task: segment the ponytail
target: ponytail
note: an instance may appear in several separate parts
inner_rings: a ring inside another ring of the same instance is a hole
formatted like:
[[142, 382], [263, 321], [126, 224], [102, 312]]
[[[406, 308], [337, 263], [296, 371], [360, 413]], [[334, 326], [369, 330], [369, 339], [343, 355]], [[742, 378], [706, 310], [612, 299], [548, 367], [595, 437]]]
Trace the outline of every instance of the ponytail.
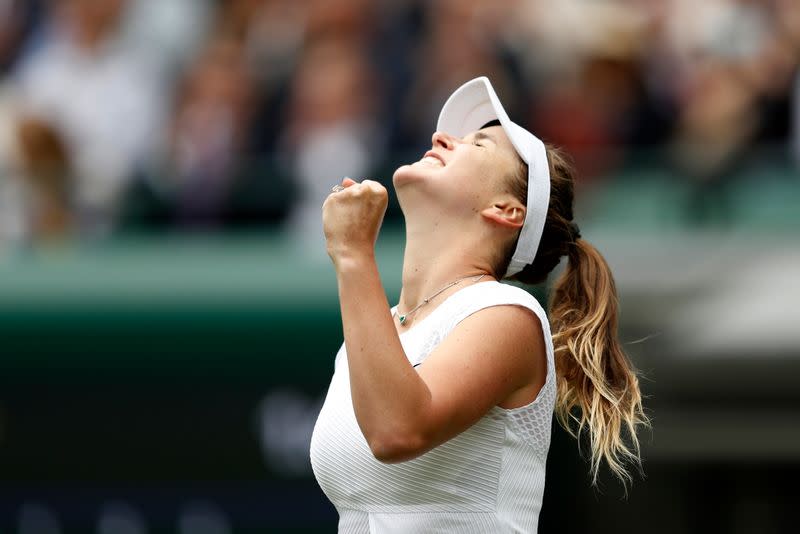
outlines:
[[[614, 280], [607, 264], [601, 255], [591, 244], [580, 238], [580, 232], [573, 220], [573, 201], [575, 169], [570, 159], [556, 147], [546, 144], [551, 185], [547, 217], [534, 262], [511, 278], [525, 284], [538, 284], [544, 282], [563, 256], [568, 256], [567, 267], [553, 287], [549, 311], [557, 377], [556, 417], [565, 429], [579, 440], [586, 432], [591, 447], [590, 472], [596, 486], [600, 465], [604, 459], [612, 472], [626, 485], [633, 480], [627, 468], [632, 464], [641, 471], [640, 447], [637, 433], [638, 427], [650, 425], [644, 413], [637, 375], [631, 363], [625, 355], [617, 338], [617, 298]], [[527, 169], [521, 161], [521, 168], [516, 170], [509, 181], [509, 191], [524, 204], [527, 198]], [[516, 244], [514, 239], [504, 252], [503, 261], [498, 267], [498, 273], [504, 275]]]
[[557, 380], [556, 417], [564, 428], [578, 439], [586, 429], [591, 447], [590, 470], [593, 482], [596, 486], [601, 459], [605, 461], [613, 473], [625, 484], [633, 480], [627, 468], [632, 463], [641, 471], [640, 446], [636, 431], [639, 426], [650, 424], [643, 410], [637, 374], [617, 339], [617, 298], [615, 285], [610, 269], [601, 254], [589, 242], [578, 238], [569, 243], [568, 264], [553, 288], [550, 306], [550, 319], [553, 335]]

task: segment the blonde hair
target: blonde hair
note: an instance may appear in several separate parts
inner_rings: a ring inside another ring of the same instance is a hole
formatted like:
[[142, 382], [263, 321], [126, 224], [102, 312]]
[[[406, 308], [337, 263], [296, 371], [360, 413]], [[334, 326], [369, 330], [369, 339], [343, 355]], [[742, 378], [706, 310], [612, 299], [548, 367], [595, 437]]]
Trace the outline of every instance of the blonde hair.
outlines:
[[612, 472], [626, 484], [633, 480], [625, 466], [635, 464], [641, 472], [641, 458], [637, 427], [648, 424], [648, 420], [643, 411], [642, 400], [637, 373], [624, 352], [617, 337], [617, 298], [615, 284], [608, 265], [597, 249], [583, 239], [577, 239], [570, 252], [567, 267], [554, 286], [550, 304], [550, 318], [553, 334], [557, 379], [556, 416], [561, 425], [575, 437], [580, 437], [585, 428], [588, 432], [591, 451], [591, 476], [596, 485], [601, 459], [605, 461]]
[[[547, 145], [551, 182], [551, 195], [545, 227], [535, 261], [511, 279], [530, 284], [543, 282], [564, 255], [568, 257], [567, 267], [552, 288], [549, 314], [554, 348], [557, 381], [556, 418], [571, 435], [579, 439], [586, 433], [590, 444], [590, 472], [593, 484], [597, 484], [600, 466], [603, 460], [625, 486], [633, 480], [628, 469], [632, 463], [641, 473], [641, 453], [637, 430], [650, 424], [643, 408], [637, 372], [625, 354], [617, 337], [618, 305], [615, 283], [609, 266], [596, 248], [580, 237], [580, 233], [573, 221], [574, 168], [568, 160], [557, 148]], [[525, 205], [527, 197], [527, 168], [523, 164], [510, 183], [511, 192]], [[508, 252], [505, 261], [506, 267], [511, 256]], [[506, 250], [513, 252], [516, 242]], [[505, 271], [505, 267], [499, 270], [501, 276]]]

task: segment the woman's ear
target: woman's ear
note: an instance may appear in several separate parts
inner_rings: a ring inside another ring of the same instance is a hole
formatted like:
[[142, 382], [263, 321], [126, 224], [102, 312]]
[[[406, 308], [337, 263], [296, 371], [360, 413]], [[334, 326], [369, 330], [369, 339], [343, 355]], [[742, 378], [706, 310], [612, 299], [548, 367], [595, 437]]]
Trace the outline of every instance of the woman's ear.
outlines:
[[502, 226], [515, 229], [522, 227], [525, 219], [525, 209], [519, 206], [519, 204], [514, 202], [497, 202], [481, 211], [481, 215], [486, 219]]

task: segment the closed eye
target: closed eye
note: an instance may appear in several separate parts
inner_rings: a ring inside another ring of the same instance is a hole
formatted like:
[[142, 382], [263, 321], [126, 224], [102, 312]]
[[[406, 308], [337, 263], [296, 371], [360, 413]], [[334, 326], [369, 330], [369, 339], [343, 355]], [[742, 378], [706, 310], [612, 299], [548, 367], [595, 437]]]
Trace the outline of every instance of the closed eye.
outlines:
[[474, 144], [485, 148], [487, 146], [479, 142], [483, 141], [490, 141], [496, 145], [497, 143], [494, 137], [481, 131], [477, 131], [474, 135], [472, 142]]

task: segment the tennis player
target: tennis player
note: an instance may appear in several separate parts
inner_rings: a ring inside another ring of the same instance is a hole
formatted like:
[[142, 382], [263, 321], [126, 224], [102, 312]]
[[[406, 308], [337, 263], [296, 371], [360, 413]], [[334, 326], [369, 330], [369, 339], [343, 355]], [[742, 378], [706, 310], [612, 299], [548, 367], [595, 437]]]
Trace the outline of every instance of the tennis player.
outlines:
[[[340, 533], [466, 533], [537, 532], [553, 412], [575, 436], [588, 435], [594, 481], [603, 460], [622, 481], [630, 481], [629, 468], [640, 466], [637, 426], [646, 423], [636, 374], [617, 341], [617, 303], [613, 278], [603, 257], [579, 233], [573, 219], [573, 175], [563, 157], [509, 118], [487, 77], [469, 81], [452, 94], [442, 109], [430, 149], [419, 162], [397, 168], [392, 180], [407, 224], [400, 303], [390, 308], [376, 266], [374, 247], [387, 205], [387, 190], [377, 182], [345, 180], [334, 188], [323, 205], [323, 223], [328, 253], [336, 270], [345, 342], [336, 356], [334, 374], [311, 441], [311, 459], [317, 482], [338, 510]], [[537, 300], [523, 289], [500, 282], [503, 278], [531, 284], [543, 282], [564, 255], [569, 261], [553, 289], [549, 319]]]

